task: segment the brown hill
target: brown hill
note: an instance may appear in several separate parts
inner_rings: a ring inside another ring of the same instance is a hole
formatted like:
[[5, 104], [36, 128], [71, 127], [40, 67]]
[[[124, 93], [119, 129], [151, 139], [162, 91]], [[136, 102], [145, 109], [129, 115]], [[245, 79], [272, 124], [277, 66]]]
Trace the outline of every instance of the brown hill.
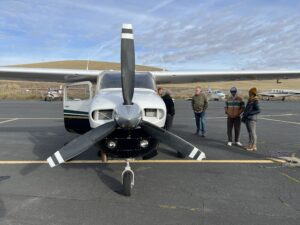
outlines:
[[[29, 64], [25, 64], [15, 65], [12, 67], [18, 67], [39, 68], [53, 68], [74, 69], [86, 69], [87, 67], [87, 60], [64, 60], [66, 61], [62, 61], [42, 62]], [[120, 64], [118, 63], [109, 62], [95, 61], [89, 61], [89, 69], [92, 70], [120, 70]], [[158, 71], [162, 70], [162, 69], [155, 67], [139, 65], [136, 65], [136, 70], [139, 71]]]

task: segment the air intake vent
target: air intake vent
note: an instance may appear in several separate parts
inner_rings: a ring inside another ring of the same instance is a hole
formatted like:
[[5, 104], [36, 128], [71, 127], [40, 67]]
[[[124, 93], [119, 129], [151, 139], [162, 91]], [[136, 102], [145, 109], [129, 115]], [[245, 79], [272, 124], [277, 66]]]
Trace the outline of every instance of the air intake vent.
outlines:
[[93, 119], [96, 120], [112, 120], [113, 110], [97, 110], [93, 112]]

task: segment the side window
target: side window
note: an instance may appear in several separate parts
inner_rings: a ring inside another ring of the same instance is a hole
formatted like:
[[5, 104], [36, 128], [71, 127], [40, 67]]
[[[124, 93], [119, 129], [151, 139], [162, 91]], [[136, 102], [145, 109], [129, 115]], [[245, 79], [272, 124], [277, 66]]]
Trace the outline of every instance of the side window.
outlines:
[[69, 101], [75, 101], [86, 100], [90, 99], [90, 92], [89, 85], [87, 84], [82, 84], [78, 85], [74, 85], [68, 86], [66, 88], [66, 100]]

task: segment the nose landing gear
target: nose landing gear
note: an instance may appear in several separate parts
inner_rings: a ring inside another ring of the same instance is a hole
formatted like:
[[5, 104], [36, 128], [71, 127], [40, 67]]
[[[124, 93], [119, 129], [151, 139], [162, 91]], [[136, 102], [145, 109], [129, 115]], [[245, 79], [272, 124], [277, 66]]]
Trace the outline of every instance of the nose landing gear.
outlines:
[[126, 160], [126, 165], [124, 171], [122, 173], [122, 177], [123, 191], [125, 196], [131, 196], [133, 185], [134, 187], [134, 173], [131, 168], [130, 165], [129, 160]]

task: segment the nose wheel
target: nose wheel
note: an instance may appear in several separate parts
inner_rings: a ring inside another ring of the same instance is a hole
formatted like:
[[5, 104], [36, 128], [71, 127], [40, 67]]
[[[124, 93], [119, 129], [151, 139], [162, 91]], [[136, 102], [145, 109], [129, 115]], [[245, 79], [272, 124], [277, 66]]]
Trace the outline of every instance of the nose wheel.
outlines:
[[122, 177], [123, 191], [125, 196], [131, 196], [133, 185], [134, 187], [134, 173], [131, 168], [130, 165], [129, 160], [126, 160], [126, 165], [124, 171], [122, 173]]

